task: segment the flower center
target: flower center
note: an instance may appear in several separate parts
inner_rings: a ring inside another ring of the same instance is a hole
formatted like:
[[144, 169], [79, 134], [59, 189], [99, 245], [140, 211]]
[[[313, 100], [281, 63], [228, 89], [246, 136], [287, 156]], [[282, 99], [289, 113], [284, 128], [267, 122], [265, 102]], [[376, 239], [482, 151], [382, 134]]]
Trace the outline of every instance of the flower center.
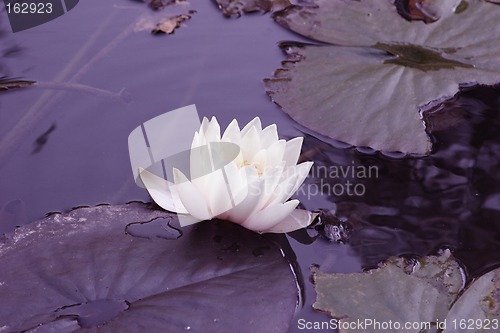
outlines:
[[238, 166], [239, 170], [240, 169], [247, 166], [252, 166], [257, 172], [259, 177], [263, 175], [265, 168], [265, 167], [259, 164], [253, 163], [251, 163], [246, 160], [244, 160], [242, 164], [241, 162]]

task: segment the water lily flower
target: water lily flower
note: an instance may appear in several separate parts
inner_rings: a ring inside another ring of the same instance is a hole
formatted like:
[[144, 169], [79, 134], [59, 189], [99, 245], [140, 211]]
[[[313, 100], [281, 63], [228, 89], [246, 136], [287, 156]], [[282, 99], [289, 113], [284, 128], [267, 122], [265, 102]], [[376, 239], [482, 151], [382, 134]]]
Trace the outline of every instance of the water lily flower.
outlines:
[[[231, 143], [238, 148], [236, 156], [224, 167], [225, 173], [215, 172], [191, 179], [178, 169], [173, 169], [173, 183], [144, 170], [140, 172], [141, 179], [152, 198], [163, 209], [177, 213], [181, 216], [186, 213], [200, 220], [221, 219], [237, 223], [248, 229], [261, 233], [267, 232], [280, 233], [293, 231], [309, 225], [314, 217], [311, 212], [297, 208], [299, 200], [288, 200], [302, 185], [314, 162], [305, 162], [297, 164], [302, 146], [303, 138], [299, 137], [287, 141], [279, 139], [276, 124], [271, 125], [263, 129], [259, 117], [255, 118], [241, 130], [236, 120], [232, 121], [221, 137], [220, 126], [214, 116], [210, 121], [204, 117], [199, 131], [195, 133], [191, 147], [193, 153], [197, 148], [217, 144]], [[190, 162], [191, 171], [201, 164], [208, 164], [208, 162], [192, 156]], [[228, 196], [228, 186], [231, 190]]]

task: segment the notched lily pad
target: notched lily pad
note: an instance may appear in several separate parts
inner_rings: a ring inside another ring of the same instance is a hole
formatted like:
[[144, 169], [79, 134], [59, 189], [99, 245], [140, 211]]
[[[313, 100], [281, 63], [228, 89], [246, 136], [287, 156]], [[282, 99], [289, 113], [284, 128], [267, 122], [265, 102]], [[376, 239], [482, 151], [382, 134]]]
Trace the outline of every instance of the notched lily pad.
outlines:
[[[435, 322], [437, 318], [443, 320], [448, 312], [449, 307], [464, 284], [463, 275], [460, 268], [447, 249], [438, 257], [426, 257], [419, 260], [411, 261], [401, 258], [391, 258], [379, 268], [366, 273], [346, 274], [329, 274], [321, 272], [318, 268], [313, 268], [313, 278], [317, 295], [317, 300], [313, 305], [314, 309], [326, 312], [343, 322], [364, 322], [367, 318], [386, 323], [390, 321], [399, 323], [412, 322]], [[363, 329], [364, 333], [381, 331], [368, 326]], [[341, 329], [340, 332], [354, 332], [360, 330], [356, 329]], [[405, 332], [419, 332], [419, 328], [415, 330], [405, 330]]]
[[260, 12], [265, 12], [278, 11], [283, 9], [291, 5], [290, 0], [215, 0], [219, 8], [226, 17], [238, 16], [238, 17], [245, 13]]
[[447, 324], [447, 328], [443, 333], [449, 333], [458, 331], [474, 333], [491, 332], [500, 329], [500, 267], [480, 277], [473, 282], [458, 299], [451, 309], [446, 319]]
[[273, 15], [274, 19], [283, 26], [297, 33], [332, 45], [311, 45], [285, 42], [282, 46], [288, 58], [275, 73], [273, 78], [265, 80], [268, 95], [289, 115], [301, 124], [323, 135], [358, 146], [367, 146], [379, 150], [421, 154], [430, 153], [431, 144], [420, 115], [428, 106], [430, 102], [442, 101], [454, 95], [462, 82], [490, 85], [500, 82], [500, 26], [496, 23], [500, 18], [500, 8], [483, 1], [469, 1], [467, 9], [459, 12], [461, 1], [432, 2], [439, 14], [439, 19], [429, 25], [422, 22], [410, 22], [400, 18], [392, 1], [368, 1], [312, 0], [305, 5], [289, 7]]
[[145, 222], [134, 222], [127, 225], [125, 229], [127, 233], [133, 236], [147, 238], [151, 239], [156, 237], [166, 239], [176, 239], [181, 237], [182, 233], [180, 229], [173, 227], [171, 223], [174, 221], [175, 217], [174, 216], [170, 216], [165, 218], [161, 217]]
[[135, 237], [125, 233], [126, 226], [134, 222], [168, 219], [172, 217], [169, 213], [153, 209], [143, 203], [132, 203], [127, 205], [80, 208], [65, 214], [54, 214], [44, 219], [18, 229], [0, 244], [0, 331], [59, 332], [79, 331], [85, 327], [95, 332], [180, 332], [186, 330], [197, 332], [286, 332], [294, 313], [297, 301], [297, 290], [294, 276], [279, 247], [262, 236], [231, 223], [213, 221], [205, 222], [183, 229], [184, 235], [176, 240]]
[[[464, 291], [463, 286], [465, 282], [463, 272], [448, 250], [444, 250], [439, 256], [431, 256], [409, 261], [401, 258], [391, 258], [379, 268], [366, 273], [346, 274], [328, 274], [313, 268], [313, 278], [317, 295], [317, 299], [313, 306], [316, 310], [323, 311], [340, 320], [340, 332], [355, 332], [360, 327], [345, 329], [350, 322], [365, 322], [364, 332], [380, 332], [372, 323], [393, 323], [391, 331], [406, 332], [488, 332], [495, 331], [500, 323], [500, 267], [488, 273], [471, 283]], [[427, 326], [404, 328], [405, 323], [426, 323]], [[366, 323], [366, 319], [371, 320], [372, 325]]]

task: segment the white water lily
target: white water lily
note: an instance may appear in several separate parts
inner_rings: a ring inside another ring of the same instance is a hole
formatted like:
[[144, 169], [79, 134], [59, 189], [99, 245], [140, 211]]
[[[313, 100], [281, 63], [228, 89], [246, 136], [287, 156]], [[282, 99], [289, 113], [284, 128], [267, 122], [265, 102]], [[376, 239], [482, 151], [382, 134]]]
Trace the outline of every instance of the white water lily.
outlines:
[[[140, 173], [141, 179], [152, 198], [162, 208], [182, 215], [187, 214], [199, 220], [206, 220], [217, 218], [237, 223], [248, 229], [261, 233], [267, 232], [280, 233], [293, 231], [309, 225], [314, 217], [312, 213], [306, 210], [296, 209], [299, 200], [288, 200], [302, 185], [312, 166], [312, 162], [297, 164], [302, 146], [303, 138], [299, 137], [287, 141], [279, 139], [275, 123], [263, 129], [259, 117], [256, 117], [241, 130], [236, 120], [233, 120], [221, 137], [220, 128], [215, 116], [209, 121], [204, 117], [200, 130], [196, 132], [192, 141], [190, 166], [192, 174], [199, 164], [207, 165], [211, 161], [193, 159], [193, 152], [197, 148], [215, 144], [232, 144], [237, 148], [235, 156], [224, 168], [225, 173], [217, 172], [206, 173], [203, 177], [188, 179], [185, 174], [175, 168], [173, 172], [174, 184], [143, 169]], [[231, 189], [228, 196], [227, 188]]]

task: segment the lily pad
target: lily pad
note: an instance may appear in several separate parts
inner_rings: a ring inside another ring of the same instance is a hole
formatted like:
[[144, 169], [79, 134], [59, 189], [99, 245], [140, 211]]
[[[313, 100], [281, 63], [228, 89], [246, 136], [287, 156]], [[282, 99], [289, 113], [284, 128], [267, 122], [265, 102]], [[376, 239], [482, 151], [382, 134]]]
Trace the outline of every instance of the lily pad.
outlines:
[[451, 309], [446, 319], [447, 326], [443, 333], [449, 333], [458, 331], [476, 333], [496, 331], [500, 329], [500, 268], [484, 275], [475, 281], [460, 297]]
[[236, 16], [240, 16], [245, 13], [260, 12], [268, 12], [281, 10], [291, 5], [290, 0], [215, 0], [215, 1], [222, 12], [226, 17]]
[[[327, 274], [313, 268], [313, 277], [317, 294], [317, 301], [312, 305], [315, 309], [329, 313], [333, 317], [339, 319], [340, 332], [350, 332], [359, 331], [359, 327], [351, 326], [347, 329], [341, 328], [353, 323], [365, 323], [364, 332], [377, 332], [381, 330], [374, 323], [381, 325], [393, 325], [385, 331], [411, 332], [489, 332], [498, 330], [500, 326], [500, 267], [486, 274], [471, 283], [467, 288], [463, 290], [464, 278], [463, 272], [447, 249], [438, 256], [425, 257], [419, 260], [410, 261], [400, 258], [391, 258], [379, 268], [366, 273], [346, 274]], [[412, 327], [405, 327], [406, 323], [419, 323]]]
[[[132, 203], [127, 205], [80, 208], [65, 214], [55, 214], [24, 227], [19, 228], [0, 245], [0, 331], [57, 332], [89, 331], [96, 332], [178, 332], [182, 331], [205, 332], [286, 332], [294, 313], [297, 301], [297, 291], [295, 279], [287, 261], [282, 257], [279, 247], [264, 237], [232, 223], [218, 222], [204, 222], [190, 228], [184, 228], [182, 237], [172, 240], [155, 237], [134, 237], [125, 232], [127, 226], [137, 222], [163, 220], [162, 226], [168, 227], [174, 216], [141, 203]], [[259, 256], [253, 254], [259, 248]]]
[[295, 43], [285, 43], [281, 45], [288, 58], [275, 73], [274, 78], [264, 80], [269, 96], [288, 114], [299, 123], [321, 134], [358, 146], [368, 146], [378, 150], [423, 154], [430, 153], [431, 143], [426, 133], [420, 114], [432, 101], [441, 101], [455, 95], [461, 83], [493, 84], [500, 81], [500, 43], [495, 42], [500, 38], [500, 27], [497, 23], [500, 18], [500, 8], [490, 3], [479, 1], [469, 1], [467, 8], [456, 9], [461, 2], [453, 0], [445, 1], [435, 8], [439, 14], [436, 22], [427, 24], [421, 21], [409, 22], [399, 16], [392, 1], [365, 1], [315, 0], [306, 5], [289, 7], [282, 11], [275, 13], [274, 18], [281, 25], [297, 33], [331, 45], [311, 45]]
[[[366, 273], [344, 274], [327, 274], [313, 268], [313, 278], [317, 295], [317, 299], [313, 306], [316, 310], [324, 311], [340, 321], [339, 325], [364, 322], [368, 319], [382, 323], [407, 323], [434, 322], [445, 319], [451, 304], [464, 284], [462, 271], [448, 250], [436, 257], [426, 257], [418, 261], [408, 262], [402, 258], [391, 258], [379, 268]], [[381, 332], [376, 327], [368, 325], [362, 329], [353, 325], [348, 329], [341, 329], [340, 332]], [[392, 328], [384, 331], [411, 332], [419, 332], [421, 329], [402, 329], [393, 325]]]

